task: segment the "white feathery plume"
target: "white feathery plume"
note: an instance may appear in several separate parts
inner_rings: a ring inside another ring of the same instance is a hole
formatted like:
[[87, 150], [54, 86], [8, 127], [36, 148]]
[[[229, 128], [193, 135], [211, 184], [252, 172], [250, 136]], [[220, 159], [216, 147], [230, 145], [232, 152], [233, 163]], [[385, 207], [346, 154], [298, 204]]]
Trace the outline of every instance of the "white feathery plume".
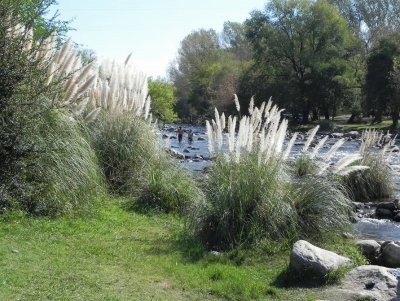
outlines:
[[249, 104], [249, 108], [248, 111], [249, 109], [249, 114], [252, 115], [254, 110], [254, 96], [252, 96]]
[[351, 154], [343, 157], [339, 160], [333, 165], [332, 170], [335, 174], [336, 173], [347, 167], [356, 161], [363, 159], [361, 158], [363, 157], [359, 154]]
[[211, 155], [212, 154], [214, 153], [214, 146], [213, 131], [209, 121], [207, 119], [206, 121], [206, 125], [208, 140], [208, 149]]
[[298, 132], [295, 132], [289, 142], [283, 155], [283, 159], [286, 160], [288, 158], [291, 151], [297, 138], [298, 134]]
[[308, 149], [316, 134], [319, 128], [319, 125], [318, 125], [312, 129], [308, 131], [308, 137], [302, 150], [302, 152], [306, 152]]
[[343, 139], [339, 139], [330, 149], [323, 157], [323, 160], [328, 161], [329, 161], [340, 147], [344, 144], [345, 140], [345, 139], [341, 138]]
[[350, 166], [339, 171], [336, 173], [342, 176], [345, 176], [353, 172], [365, 170], [369, 169], [369, 167], [367, 166], [356, 165], [354, 166]]
[[237, 94], [234, 94], [234, 100], [237, 112], [241, 113], [240, 112], [240, 104], [238, 99]]
[[87, 125], [88, 124], [92, 122], [96, 119], [100, 112], [102, 108], [100, 107], [98, 108], [97, 108], [93, 110], [85, 117], [84, 121]]
[[73, 113], [75, 117], [79, 117], [83, 113], [87, 106], [89, 102], [89, 96], [82, 100], [82, 101], [77, 104], [75, 104], [75, 107], [73, 109]]
[[328, 135], [327, 135], [323, 137], [313, 149], [310, 156], [311, 158], [315, 157], [326, 142], [329, 137]]

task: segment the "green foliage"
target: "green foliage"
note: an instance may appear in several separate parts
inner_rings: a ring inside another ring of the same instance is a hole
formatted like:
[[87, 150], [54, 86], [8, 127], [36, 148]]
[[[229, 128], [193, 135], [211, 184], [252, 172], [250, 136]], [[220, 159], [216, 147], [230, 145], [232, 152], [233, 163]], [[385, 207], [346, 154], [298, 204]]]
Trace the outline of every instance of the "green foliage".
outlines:
[[87, 212], [93, 208], [93, 200], [103, 192], [103, 182], [96, 155], [90, 144], [82, 133], [79, 124], [74, 120], [60, 113], [53, 113], [46, 116], [40, 127], [40, 137], [36, 137], [40, 142], [43, 151], [28, 159], [28, 167], [25, 171], [25, 178], [32, 190], [27, 192], [26, 199], [20, 199], [21, 207], [30, 213], [45, 215], [57, 215], [78, 212]]
[[334, 131], [336, 127], [336, 125], [333, 121], [324, 119], [326, 120], [320, 120], [318, 123], [319, 127], [320, 126], [319, 130], [322, 131]]
[[225, 249], [242, 244], [252, 243], [268, 234], [273, 239], [285, 238], [295, 233], [295, 221], [291, 219], [292, 215], [292, 209], [286, 199], [287, 189], [283, 180], [285, 175], [278, 161], [272, 161], [262, 165], [257, 165], [257, 160], [252, 153], [238, 163], [232, 162], [227, 162], [222, 158], [217, 159], [213, 164], [207, 176], [205, 187], [207, 202], [196, 208], [193, 227], [200, 239], [210, 248]]
[[176, 94], [176, 89], [174, 85], [165, 81], [166, 80], [157, 79], [155, 80], [149, 80], [148, 86], [149, 90], [149, 94], [151, 98], [152, 102], [152, 113], [155, 117], [164, 122], [171, 123], [177, 121], [177, 115], [174, 110], [177, 101]]
[[289, 164], [291, 173], [297, 177], [301, 177], [309, 175], [315, 175], [315, 173], [318, 169], [317, 163], [314, 159], [307, 155], [302, 155], [289, 162]]
[[[235, 255], [222, 253], [218, 256], [202, 256], [193, 261], [180, 238], [184, 228], [184, 221], [175, 215], [167, 214], [156, 214], [150, 215], [127, 211], [118, 206], [131, 200], [112, 199], [102, 200], [102, 206], [90, 216], [74, 217], [66, 216], [55, 219], [39, 218], [29, 218], [17, 212], [9, 212], [0, 216], [0, 260], [2, 268], [0, 272], [0, 300], [52, 300], [56, 299], [71, 300], [164, 300], [169, 301], [194, 300], [239, 300], [243, 301], [258, 300], [283, 300], [304, 301], [309, 294], [320, 296], [321, 289], [284, 289], [274, 283], [281, 272], [287, 268], [289, 254], [286, 250], [270, 257], [261, 252], [253, 254], [251, 250], [239, 252]], [[239, 256], [244, 258], [239, 266], [233, 261]], [[219, 280], [213, 281], [209, 278], [214, 274], [220, 275]], [[197, 242], [190, 242], [191, 247], [201, 249]]]
[[[43, 16], [49, 6], [56, 1], [7, 1], [0, 2], [0, 39], [3, 45], [0, 49], [0, 158], [0, 203], [2, 209], [20, 208], [36, 214], [57, 214], [74, 211], [88, 202], [89, 195], [94, 192], [98, 179], [96, 164], [89, 145], [81, 139], [81, 134], [77, 126], [67, 123], [64, 116], [56, 113], [54, 103], [61, 93], [60, 82], [46, 85], [48, 64], [38, 57], [39, 46], [31, 41], [31, 29], [37, 41], [41, 41], [52, 30], [63, 30], [54, 25], [54, 20], [47, 21]], [[65, 170], [55, 170], [56, 165], [62, 166]], [[83, 189], [84, 184], [88, 185], [87, 190]], [[67, 141], [57, 141], [61, 137]]]
[[161, 154], [157, 157], [158, 161], [154, 161], [146, 172], [145, 182], [143, 183], [139, 193], [136, 197], [136, 202], [143, 206], [157, 209], [168, 212], [178, 212], [182, 213], [186, 211], [188, 207], [200, 202], [203, 197], [202, 193], [198, 187], [194, 180], [188, 172], [178, 165], [164, 154]]
[[[352, 39], [346, 23], [334, 7], [324, 1], [306, 1], [302, 0], [290, 1], [275, 0], [268, 3], [265, 12], [254, 12], [250, 19], [246, 21], [247, 29], [247, 35], [255, 50], [255, 58], [257, 65], [263, 72], [264, 80], [274, 87], [270, 93], [275, 97], [291, 104], [287, 108], [295, 112], [303, 112], [303, 120], [307, 122], [309, 111], [321, 111], [326, 117], [335, 112], [346, 90], [346, 70], [350, 65], [346, 63], [347, 55], [347, 50], [352, 44]], [[282, 91], [281, 86], [283, 81], [290, 82], [289, 89], [293, 92]], [[284, 99], [290, 97], [289, 101]]]
[[400, 54], [400, 47], [397, 36], [382, 38], [379, 43], [373, 50], [368, 58], [367, 64], [366, 85], [366, 105], [368, 110], [374, 112], [375, 116], [374, 122], [382, 122], [382, 116], [385, 112], [390, 110], [394, 118], [393, 125], [397, 125], [399, 117], [400, 107], [400, 100], [395, 95], [395, 90], [396, 84], [390, 74], [394, 71], [394, 65], [395, 57]]
[[166, 211], [182, 212], [190, 203], [195, 202], [202, 198], [202, 194], [189, 174], [177, 165], [159, 145], [157, 136], [149, 123], [131, 113], [117, 114], [110, 114], [106, 112], [93, 124], [92, 132], [95, 148], [98, 154], [101, 166], [109, 187], [112, 192], [122, 195], [134, 197], [137, 204]]
[[203, 118], [213, 112], [213, 107], [217, 107], [220, 110], [228, 111], [233, 109], [233, 104], [232, 100], [233, 94], [237, 92], [240, 74], [247, 68], [247, 63], [250, 58], [251, 49], [244, 35], [244, 26], [238, 23], [228, 22], [224, 25], [223, 44], [214, 30], [206, 30], [202, 29], [191, 33], [184, 38], [178, 51], [177, 66], [171, 67], [169, 71], [171, 79], [176, 87], [178, 100], [177, 109], [180, 118], [188, 122], [204, 122]]
[[360, 202], [369, 202], [387, 198], [393, 195], [393, 188], [394, 190], [390, 168], [384, 158], [382, 158], [379, 154], [367, 153], [361, 161], [361, 164], [369, 167], [369, 169], [351, 173], [342, 179], [344, 188], [346, 189], [349, 196], [353, 201]]
[[151, 162], [155, 160], [157, 152], [157, 140], [148, 123], [130, 113], [118, 114], [107, 114], [105, 111], [92, 125], [92, 134], [95, 149], [98, 155], [101, 166], [109, 187], [111, 191], [124, 195], [131, 195], [137, 193], [143, 179], [143, 172]]
[[297, 221], [302, 237], [313, 237], [320, 238], [329, 233], [340, 233], [345, 229], [350, 228], [350, 221], [349, 217], [351, 212], [350, 200], [342, 191], [336, 182], [332, 179], [311, 177], [298, 182], [293, 183], [292, 192], [292, 206], [294, 206], [297, 217]]

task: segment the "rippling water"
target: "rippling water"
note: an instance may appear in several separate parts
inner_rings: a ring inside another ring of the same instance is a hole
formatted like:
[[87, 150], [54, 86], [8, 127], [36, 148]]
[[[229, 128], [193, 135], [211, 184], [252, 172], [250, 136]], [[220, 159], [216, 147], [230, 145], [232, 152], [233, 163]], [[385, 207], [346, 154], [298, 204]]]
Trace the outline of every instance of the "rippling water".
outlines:
[[[189, 144], [186, 133], [181, 144], [178, 140], [170, 137], [178, 137], [174, 131], [175, 126], [167, 126], [167, 130], [161, 131], [165, 138], [162, 139], [164, 145], [191, 157], [203, 156], [209, 159], [208, 145], [206, 131], [205, 127], [182, 126], [186, 130], [192, 129], [194, 133], [193, 143]], [[365, 218], [354, 225], [356, 231], [360, 238], [364, 238], [380, 240], [400, 240], [400, 224], [392, 221]], [[390, 162], [393, 174], [393, 179], [395, 187], [395, 198], [400, 198], [400, 157], [397, 153], [391, 157]], [[199, 172], [210, 165], [210, 161], [193, 159], [182, 160], [183, 166], [193, 172]], [[361, 143], [353, 140], [345, 143], [336, 153], [338, 158], [348, 153], [353, 153], [357, 151]], [[293, 154], [298, 153], [302, 147], [302, 142], [298, 142], [293, 149]], [[338, 140], [332, 138], [327, 141], [327, 145], [332, 145]], [[329, 147], [321, 149], [321, 153], [328, 151]]]

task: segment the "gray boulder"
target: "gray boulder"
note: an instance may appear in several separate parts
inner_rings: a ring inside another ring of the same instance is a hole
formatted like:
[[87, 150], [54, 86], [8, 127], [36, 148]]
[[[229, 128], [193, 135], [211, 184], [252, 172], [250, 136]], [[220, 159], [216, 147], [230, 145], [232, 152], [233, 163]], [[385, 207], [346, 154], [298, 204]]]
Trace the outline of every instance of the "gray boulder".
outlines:
[[399, 242], [389, 241], [384, 243], [383, 243], [381, 247], [381, 260], [384, 266], [391, 267], [400, 267], [400, 247]]
[[[398, 287], [398, 281], [396, 275], [395, 275], [398, 271], [392, 269], [374, 265], [364, 265], [356, 268], [347, 273], [344, 280], [340, 286], [335, 288], [329, 289], [327, 296], [330, 300], [362, 300], [391, 301], [399, 300], [400, 295]], [[373, 283], [373, 286], [368, 288], [367, 283]]]
[[369, 259], [371, 263], [371, 261], [375, 261], [379, 255], [380, 250], [381, 246], [377, 241], [373, 240], [360, 240], [356, 241], [356, 247], [357, 245], [360, 249], [363, 255]]
[[328, 273], [337, 269], [342, 266], [351, 264], [350, 259], [339, 255], [335, 253], [315, 246], [308, 242], [303, 240], [298, 240], [293, 246], [290, 261], [290, 266], [293, 271], [303, 274], [306, 273], [314, 277], [325, 277]]
[[344, 137], [349, 137], [353, 139], [355, 139], [360, 136], [360, 133], [357, 131], [350, 131], [346, 133], [345, 132]]
[[341, 138], [345, 135], [343, 133], [333, 132], [335, 133], [331, 133], [330, 136], [332, 138]]

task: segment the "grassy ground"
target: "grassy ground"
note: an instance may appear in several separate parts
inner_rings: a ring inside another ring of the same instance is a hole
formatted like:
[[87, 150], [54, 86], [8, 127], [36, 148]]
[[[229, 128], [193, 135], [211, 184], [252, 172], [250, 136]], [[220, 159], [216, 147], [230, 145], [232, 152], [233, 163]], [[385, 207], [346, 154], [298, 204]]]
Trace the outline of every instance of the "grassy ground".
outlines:
[[[202, 248], [195, 243], [182, 241], [183, 222], [180, 218], [170, 215], [157, 214], [145, 215], [124, 210], [121, 203], [106, 202], [102, 209], [91, 217], [81, 218], [68, 217], [56, 219], [30, 218], [14, 213], [3, 215], [0, 220], [0, 300], [206, 300], [312, 300], [321, 293], [320, 289], [281, 288], [279, 283], [288, 266], [289, 252], [285, 251], [269, 256], [265, 254], [250, 255], [245, 252], [235, 252], [220, 256], [204, 255]], [[345, 252], [342, 244], [336, 244]]]
[[[368, 129], [374, 129], [381, 130], [385, 131], [390, 130], [391, 133], [398, 132], [393, 130], [391, 126], [392, 122], [391, 118], [385, 118], [381, 123], [377, 124], [371, 124], [372, 118], [363, 118], [363, 121], [359, 123], [355, 123], [349, 124], [347, 122], [350, 116], [351, 115], [340, 115], [335, 117], [335, 119], [333, 122], [336, 126], [336, 130], [344, 132], [355, 131], [362, 131]], [[311, 123], [304, 125], [300, 125], [292, 127], [292, 131], [297, 131], [304, 132], [309, 130], [314, 127], [318, 123]]]

